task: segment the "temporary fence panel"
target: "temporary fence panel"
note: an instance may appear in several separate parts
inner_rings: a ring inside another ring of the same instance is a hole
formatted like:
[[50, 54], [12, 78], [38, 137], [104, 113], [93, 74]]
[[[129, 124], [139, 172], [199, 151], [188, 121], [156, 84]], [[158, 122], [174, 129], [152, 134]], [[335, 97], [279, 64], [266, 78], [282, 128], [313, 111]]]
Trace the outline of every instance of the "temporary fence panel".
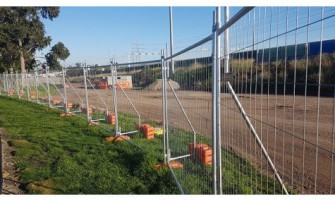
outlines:
[[64, 89], [65, 103], [67, 105], [66, 110], [66, 114], [77, 114], [83, 112], [82, 108], [84, 108], [84, 102], [85, 96], [83, 93], [83, 78], [79, 79], [77, 76], [73, 76], [76, 74], [73, 72], [80, 70], [79, 68], [63, 68], [62, 71]]
[[[254, 128], [270, 159], [261, 152], [259, 142], [250, 132], [250, 128], [244, 127], [241, 112], [232, 100], [225, 100], [221, 107], [223, 114], [222, 129], [223, 145], [233, 149], [268, 176], [260, 176], [250, 171], [251, 180], [249, 188], [261, 188], [263, 193], [286, 193], [279, 183], [274, 169], [276, 169], [289, 193], [334, 193], [333, 173], [334, 169], [334, 83], [333, 51], [328, 47], [333, 43], [334, 35], [330, 25], [335, 23], [335, 12], [334, 8], [277, 7], [273, 8], [261, 7], [254, 9], [230, 28], [229, 35], [229, 69], [233, 78], [230, 84], [246, 114]], [[226, 82], [223, 95], [229, 93]], [[226, 58], [225, 53], [222, 58]], [[273, 183], [268, 181], [272, 179]]]
[[211, 136], [212, 132], [211, 115], [212, 111], [211, 92], [211, 74], [212, 60], [210, 56], [212, 52], [212, 43], [210, 41], [195, 48], [174, 58], [174, 74], [169, 68], [172, 64], [166, 60], [166, 83], [167, 125], [168, 132], [167, 139], [167, 160], [170, 164], [173, 174], [176, 178], [182, 192], [190, 194], [212, 194], [212, 149]]
[[0, 95], [4, 95], [6, 91], [6, 85], [5, 78], [5, 74], [0, 74]]
[[50, 97], [50, 102], [49, 106], [60, 110], [64, 111], [65, 107], [65, 101], [64, 90], [63, 81], [62, 72], [58, 70], [49, 70], [47, 66], [45, 76], [46, 74], [46, 81], [47, 87]]
[[[162, 120], [162, 90], [161, 67], [161, 63], [157, 62], [150, 62], [136, 65], [133, 64], [116, 65], [117, 74], [115, 74], [116, 86], [117, 108], [119, 112], [119, 119], [126, 116], [126, 114], [131, 116], [134, 120], [134, 127], [130, 127], [126, 128], [126, 131], [130, 131], [136, 129], [141, 129], [141, 124], [148, 124], [153, 127], [158, 131], [161, 130]], [[122, 130], [125, 125], [120, 119], [119, 121], [119, 126]], [[149, 138], [154, 137], [153, 135], [149, 136], [145, 136], [145, 132], [143, 137]]]
[[65, 95], [68, 106], [67, 109], [67, 113], [74, 114], [78, 117], [82, 118], [86, 120], [87, 120], [86, 105], [86, 97], [84, 79], [83, 69], [80, 67], [70, 67], [72, 68], [67, 68], [62, 70], [63, 76], [63, 84], [65, 84], [65, 91], [66, 91]]
[[[162, 141], [162, 161], [168, 166], [180, 192], [190, 194], [283, 194], [292, 193], [315, 194], [334, 194], [335, 116], [335, 82], [334, 58], [335, 32], [331, 30], [335, 21], [335, 9], [331, 7], [320, 8], [292, 7], [267, 7], [251, 8], [245, 7], [229, 19], [228, 11], [223, 12], [225, 17], [220, 16], [221, 10], [217, 7], [213, 20], [213, 29], [206, 38], [168, 57], [162, 50], [157, 60], [118, 64], [114, 61], [105, 66], [87, 66], [68, 68], [50, 72], [48, 67], [34, 72], [21, 74], [15, 73], [0, 75], [0, 94], [44, 104], [63, 111], [62, 116], [78, 116], [116, 136], [134, 133], [146, 139], [158, 139]], [[226, 23], [221, 23], [221, 18], [225, 19]]]

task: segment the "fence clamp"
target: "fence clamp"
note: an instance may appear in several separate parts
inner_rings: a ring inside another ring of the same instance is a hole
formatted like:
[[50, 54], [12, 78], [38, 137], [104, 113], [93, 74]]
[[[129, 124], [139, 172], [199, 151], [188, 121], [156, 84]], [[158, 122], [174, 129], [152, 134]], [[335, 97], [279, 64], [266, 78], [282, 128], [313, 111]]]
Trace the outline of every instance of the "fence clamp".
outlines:
[[231, 73], [224, 73], [223, 80], [225, 82], [233, 82], [234, 80], [233, 74]]

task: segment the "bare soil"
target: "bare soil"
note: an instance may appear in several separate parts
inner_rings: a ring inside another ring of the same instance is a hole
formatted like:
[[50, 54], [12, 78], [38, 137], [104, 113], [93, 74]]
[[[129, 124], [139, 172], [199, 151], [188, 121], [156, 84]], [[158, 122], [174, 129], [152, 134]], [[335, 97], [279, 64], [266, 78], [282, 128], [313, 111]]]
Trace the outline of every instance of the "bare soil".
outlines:
[[25, 191], [21, 189], [23, 185], [19, 180], [18, 176], [18, 172], [15, 169], [15, 150], [11, 145], [11, 141], [6, 133], [6, 131], [4, 128], [0, 128], [0, 134], [2, 146], [2, 164], [3, 168], [2, 179], [3, 179], [2, 194], [25, 194]]

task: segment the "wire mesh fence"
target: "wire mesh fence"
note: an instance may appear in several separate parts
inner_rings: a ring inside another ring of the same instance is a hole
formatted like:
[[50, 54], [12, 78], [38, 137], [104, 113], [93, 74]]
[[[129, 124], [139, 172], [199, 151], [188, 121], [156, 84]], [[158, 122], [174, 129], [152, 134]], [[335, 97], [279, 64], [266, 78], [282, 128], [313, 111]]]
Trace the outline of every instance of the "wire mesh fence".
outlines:
[[[333, 193], [334, 189], [333, 181], [334, 131], [334, 75], [332, 55], [333, 51], [331, 47], [334, 36], [330, 26], [326, 26], [334, 23], [334, 8], [305, 8], [262, 7], [256, 8], [230, 28], [230, 67], [234, 80], [231, 84], [234, 89], [272, 160], [287, 187], [298, 193]], [[269, 166], [261, 155], [252, 149], [253, 141], [242, 144], [237, 137], [236, 144], [232, 147], [244, 155], [264, 172], [273, 177], [274, 175], [269, 172]], [[233, 134], [244, 134], [246, 130], [240, 129]], [[260, 177], [261, 182], [266, 182], [268, 178]], [[227, 107], [235, 113], [237, 108]], [[233, 119], [237, 120], [233, 113]]]
[[[211, 125], [211, 113], [212, 109], [211, 100], [211, 83], [210, 79], [211, 73], [212, 60], [207, 58], [211, 55], [211, 40], [193, 49], [174, 58], [174, 74], [171, 69], [167, 71], [166, 84], [167, 115], [168, 127], [168, 155], [170, 163], [175, 165], [179, 163], [184, 166], [181, 167], [170, 165], [184, 193], [191, 193], [208, 194], [212, 193], [211, 184], [212, 186], [212, 147], [210, 138], [212, 130]], [[167, 60], [166, 65], [171, 64]]]
[[53, 72], [47, 68], [24, 74], [13, 73], [0, 75], [0, 94], [44, 104], [64, 112], [62, 116], [77, 116], [98, 127], [106, 130], [107, 134], [125, 139], [129, 137], [160, 141], [162, 148], [162, 164], [155, 165], [156, 170], [167, 165], [181, 193], [196, 194], [251, 194], [256, 193], [263, 194], [310, 193], [333, 194], [335, 189], [334, 181], [335, 123], [334, 50], [335, 40], [331, 25], [335, 23], [335, 9], [330, 7], [320, 8], [260, 7], [258, 8], [244, 8], [221, 27], [220, 9], [216, 9], [212, 33], [201, 41], [169, 57], [162, 50], [161, 59], [121, 64], [114, 62], [105, 66], [86, 66], [67, 68]]

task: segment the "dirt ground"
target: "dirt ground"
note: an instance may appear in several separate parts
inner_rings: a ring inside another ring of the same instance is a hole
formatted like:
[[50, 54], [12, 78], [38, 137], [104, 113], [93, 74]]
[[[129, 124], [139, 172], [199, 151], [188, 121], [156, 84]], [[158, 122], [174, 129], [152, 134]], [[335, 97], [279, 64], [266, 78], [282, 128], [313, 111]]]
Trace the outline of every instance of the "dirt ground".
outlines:
[[18, 181], [18, 174], [16, 170], [15, 169], [15, 163], [14, 154], [15, 150], [14, 149], [11, 145], [10, 139], [8, 137], [4, 128], [0, 128], [0, 134], [2, 145], [2, 158], [3, 158], [2, 162], [3, 170], [2, 177], [3, 179], [2, 194], [25, 194], [24, 190], [21, 189], [22, 183]]
[[[293, 188], [300, 193], [317, 193], [324, 194], [335, 193], [335, 187], [334, 142], [335, 133], [334, 102], [334, 98], [320, 98], [318, 111], [318, 98], [301, 96], [281, 95], [237, 94], [244, 108], [256, 130], [263, 144], [285, 184]], [[265, 172], [274, 176], [254, 137], [247, 126], [230, 94], [224, 93], [221, 96], [221, 117], [222, 147], [231, 148], [246, 158]], [[179, 99], [190, 121], [197, 133], [211, 137], [211, 93], [202, 91], [176, 91]], [[161, 91], [127, 89], [126, 93], [140, 114], [141, 119], [147, 119], [162, 120], [162, 96]], [[181, 127], [191, 132], [191, 128], [178, 102], [171, 91], [168, 91], [168, 117], [170, 129]], [[106, 109], [113, 110], [112, 90], [97, 90], [89, 89], [89, 102], [90, 106]], [[71, 87], [67, 90], [69, 101], [78, 103], [82, 102], [85, 108], [85, 92], [81, 84], [73, 84], [78, 96]], [[117, 90], [118, 102], [118, 111], [137, 115], [125, 94], [121, 90]], [[104, 104], [100, 97], [106, 102]]]

